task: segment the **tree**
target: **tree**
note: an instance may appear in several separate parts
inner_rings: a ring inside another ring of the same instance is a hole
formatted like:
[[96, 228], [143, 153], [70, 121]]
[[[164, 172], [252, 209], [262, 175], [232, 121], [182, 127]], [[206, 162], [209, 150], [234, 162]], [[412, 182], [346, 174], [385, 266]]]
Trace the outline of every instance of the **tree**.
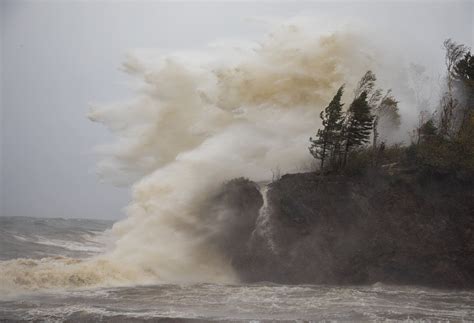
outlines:
[[474, 78], [474, 57], [469, 50], [465, 54], [463, 58], [457, 61], [452, 70], [451, 73], [452, 78], [456, 80], [462, 81], [467, 83], [471, 86], [473, 86]]
[[425, 172], [445, 176], [454, 176], [458, 178], [472, 180], [474, 173], [474, 59], [466, 46], [457, 44], [449, 39], [445, 41], [447, 74], [446, 79], [446, 91], [443, 96], [440, 106], [437, 111], [438, 119], [429, 118], [423, 121], [418, 129], [418, 143], [416, 147], [416, 155], [418, 167]]
[[347, 161], [347, 156], [350, 150], [354, 148], [362, 145], [369, 141], [370, 136], [373, 125], [373, 116], [371, 113], [371, 108], [367, 100], [367, 91], [362, 91], [360, 95], [354, 99], [349, 108], [345, 126], [343, 131], [345, 142], [343, 165], [346, 165]]
[[[371, 96], [375, 86], [376, 77], [374, 73], [373, 72], [369, 70], [364, 75], [359, 82], [354, 92], [355, 98], [356, 98], [360, 97], [363, 92], [365, 92], [367, 97]], [[377, 93], [380, 97], [380, 91], [378, 90], [374, 92]]]
[[446, 39], [443, 44], [445, 48], [446, 52], [445, 57], [445, 62], [448, 74], [448, 84], [449, 90], [451, 90], [453, 75], [455, 72], [455, 68], [459, 62], [468, 51], [468, 48], [462, 44], [458, 44], [451, 39]]
[[468, 50], [465, 45], [459, 44], [450, 39], [448, 39], [443, 43], [446, 51], [445, 58], [445, 62], [447, 70], [447, 91], [443, 96], [440, 108], [439, 121], [439, 135], [446, 137], [451, 137], [457, 128], [456, 120], [458, 116], [459, 108], [459, 102], [456, 97], [454, 91], [454, 82], [455, 78], [453, 77], [456, 73], [455, 67], [457, 66], [460, 60], [464, 57]]
[[456, 82], [461, 91], [461, 95], [463, 98], [463, 102], [460, 113], [461, 124], [460, 127], [460, 132], [464, 131], [465, 128], [474, 113], [474, 57], [470, 52], [465, 53], [464, 57], [457, 62], [452, 69], [451, 76]]
[[322, 174], [324, 170], [324, 163], [330, 153], [335, 154], [335, 149], [333, 149], [339, 145], [341, 131], [343, 123], [343, 116], [342, 109], [343, 105], [341, 102], [343, 91], [343, 86], [341, 86], [327, 107], [319, 114], [322, 121], [323, 128], [318, 130], [315, 138], [310, 137], [311, 145], [309, 149], [313, 157], [321, 160], [321, 164], [320, 169]]
[[460, 161], [458, 168], [466, 173], [474, 174], [474, 57], [469, 50], [465, 53], [464, 57], [457, 62], [453, 68], [452, 72], [452, 76], [455, 81], [457, 86], [460, 90], [461, 102], [459, 114], [461, 121], [455, 142], [457, 147], [458, 154]]

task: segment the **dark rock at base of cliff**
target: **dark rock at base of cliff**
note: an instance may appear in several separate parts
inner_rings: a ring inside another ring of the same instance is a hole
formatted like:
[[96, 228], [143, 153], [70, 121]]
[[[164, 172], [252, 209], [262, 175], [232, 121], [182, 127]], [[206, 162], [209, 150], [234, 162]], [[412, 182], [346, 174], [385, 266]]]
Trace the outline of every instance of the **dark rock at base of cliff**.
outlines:
[[[241, 216], [247, 219], [245, 229], [239, 225], [227, 246], [223, 249], [232, 260], [233, 265], [244, 281], [270, 281], [280, 283], [316, 283], [361, 284], [378, 282], [453, 287], [474, 287], [474, 193], [473, 184], [439, 180], [420, 183], [415, 176], [399, 174], [391, 175], [376, 173], [364, 177], [318, 176], [313, 173], [284, 175], [280, 180], [271, 184], [267, 195], [269, 218], [263, 224], [258, 221], [256, 207], [262, 205], [262, 200], [257, 198], [254, 190], [250, 195], [250, 182], [246, 182], [246, 198], [252, 197], [253, 203], [240, 203], [232, 194], [240, 194], [239, 189], [227, 190], [227, 196], [224, 200], [233, 205], [232, 209], [239, 205], [252, 205], [241, 210]], [[230, 246], [238, 240], [239, 248]], [[255, 228], [251, 229], [252, 220]]]
[[256, 183], [244, 178], [239, 178], [226, 182], [221, 189], [210, 197], [203, 206], [201, 210], [201, 223], [205, 227], [210, 228], [207, 234], [209, 243], [214, 246], [222, 252], [224, 256], [228, 257], [234, 266], [241, 266], [240, 261], [249, 253], [249, 241], [251, 241], [260, 209], [263, 204], [262, 196], [259, 191], [259, 187]]

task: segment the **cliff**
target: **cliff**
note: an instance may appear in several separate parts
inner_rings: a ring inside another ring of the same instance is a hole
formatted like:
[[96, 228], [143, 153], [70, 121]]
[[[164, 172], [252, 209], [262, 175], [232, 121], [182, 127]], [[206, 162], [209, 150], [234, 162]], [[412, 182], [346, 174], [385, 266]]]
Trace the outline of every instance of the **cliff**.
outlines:
[[[330, 176], [321, 177], [313, 173], [285, 175], [279, 180], [268, 185], [266, 192], [251, 182], [241, 179], [227, 184], [214, 200], [220, 207], [231, 211], [232, 224], [222, 231], [219, 244], [243, 280], [248, 282], [269, 281], [280, 283], [307, 283], [362, 284], [379, 282], [395, 284], [411, 284], [444, 287], [474, 287], [474, 190], [472, 184], [443, 180], [420, 181], [415, 175], [376, 172], [362, 177]], [[267, 196], [263, 196], [257, 192], [264, 192]]]

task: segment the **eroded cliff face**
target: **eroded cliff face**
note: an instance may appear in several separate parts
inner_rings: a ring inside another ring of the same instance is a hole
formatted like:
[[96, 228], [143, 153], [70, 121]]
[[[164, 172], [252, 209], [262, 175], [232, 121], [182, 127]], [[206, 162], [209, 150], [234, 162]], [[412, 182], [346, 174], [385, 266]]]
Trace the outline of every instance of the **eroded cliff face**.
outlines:
[[263, 190], [253, 183], [245, 180], [230, 181], [213, 200], [220, 210], [227, 209], [229, 222], [216, 241], [228, 257], [241, 279], [248, 282], [269, 281], [280, 283], [311, 283], [362, 284], [375, 282], [453, 287], [474, 287], [474, 191], [472, 183], [462, 183], [437, 180], [421, 183], [412, 175], [392, 175], [376, 173], [363, 177], [318, 176], [312, 173], [284, 175], [280, 180], [270, 184], [264, 197], [258, 192]]

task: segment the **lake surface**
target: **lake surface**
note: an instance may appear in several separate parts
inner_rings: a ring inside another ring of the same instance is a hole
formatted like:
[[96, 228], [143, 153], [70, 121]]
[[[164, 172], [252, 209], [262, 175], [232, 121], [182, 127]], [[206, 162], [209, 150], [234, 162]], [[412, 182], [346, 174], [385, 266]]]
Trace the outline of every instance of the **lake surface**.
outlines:
[[[414, 320], [474, 321], [474, 291], [452, 290], [441, 290], [422, 287], [404, 286], [391, 286], [380, 284], [365, 286], [291, 285], [280, 285], [264, 282], [257, 284], [221, 285], [211, 284], [162, 284], [156, 285], [77, 289], [33, 290], [0, 294], [0, 321], [31, 320], [58, 322], [110, 321], [114, 322], [147, 321], [207, 321], [211, 320], [240, 322], [257, 321], [292, 321], [297, 320], [310, 321], [333, 320], [339, 321]], [[92, 220], [50, 219], [0, 217], [0, 267], [3, 261], [19, 258], [39, 259], [45, 257], [60, 257], [87, 258], [103, 251], [106, 243], [101, 233], [111, 227], [112, 222]]]

